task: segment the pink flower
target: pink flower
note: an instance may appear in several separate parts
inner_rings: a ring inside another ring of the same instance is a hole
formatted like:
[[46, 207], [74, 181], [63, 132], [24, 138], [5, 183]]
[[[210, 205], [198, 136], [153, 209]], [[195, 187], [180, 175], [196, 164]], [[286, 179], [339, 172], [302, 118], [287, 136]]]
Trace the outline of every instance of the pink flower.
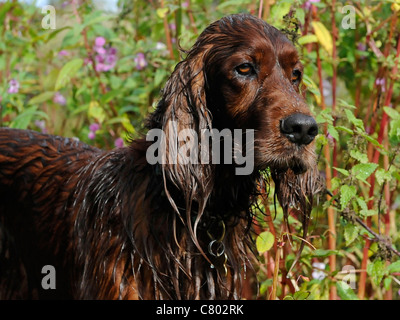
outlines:
[[117, 49], [113, 47], [105, 48], [104, 47], [106, 40], [102, 37], [97, 37], [95, 40], [95, 44], [93, 48], [96, 53], [95, 59], [96, 61], [96, 71], [101, 72], [105, 72], [111, 70], [115, 66], [117, 59]]
[[365, 44], [360, 42], [357, 44], [357, 50], [362, 51], [366, 51], [367, 48]]
[[16, 93], [18, 93], [20, 85], [19, 82], [15, 79], [11, 79], [9, 82], [9, 88], [7, 92], [11, 94]]
[[385, 92], [385, 78], [377, 78], [375, 82], [375, 83], [379, 88], [379, 86], [381, 87], [381, 91], [384, 92]]
[[310, 9], [313, 3], [318, 3], [321, 1], [319, 0], [307, 0], [304, 4], [304, 8], [306, 9]]
[[89, 64], [93, 64], [92, 63], [91, 59], [87, 58], [84, 59], [84, 64], [85, 66]]
[[105, 45], [106, 41], [104, 37], [96, 37], [95, 42], [95, 46], [98, 47], [103, 47]]
[[117, 138], [114, 143], [116, 148], [122, 148], [124, 146], [124, 142], [122, 138]]
[[134, 60], [134, 61], [136, 65], [136, 69], [139, 70], [143, 70], [147, 65], [148, 64], [145, 58], [145, 57], [144, 53], [141, 53], [141, 52], [137, 54]]
[[90, 132], [88, 133], [88, 137], [90, 140], [94, 140], [96, 136], [96, 130], [97, 132], [100, 128], [100, 125], [97, 123], [94, 123], [90, 124], [89, 128]]
[[66, 100], [65, 97], [58, 92], [56, 92], [53, 98], [53, 102], [64, 106], [66, 104]]
[[44, 120], [35, 120], [35, 124], [40, 130], [41, 128], [41, 132], [43, 133], [47, 133], [48, 132], [46, 126], [46, 124]]
[[107, 52], [105, 48], [103, 47], [94, 46], [94, 49], [98, 55], [105, 55]]
[[93, 123], [89, 126], [89, 130], [94, 133], [100, 129], [100, 125], [97, 123]]
[[62, 57], [70, 55], [68, 54], [70, 53], [66, 50], [61, 50], [58, 54], [58, 56]]

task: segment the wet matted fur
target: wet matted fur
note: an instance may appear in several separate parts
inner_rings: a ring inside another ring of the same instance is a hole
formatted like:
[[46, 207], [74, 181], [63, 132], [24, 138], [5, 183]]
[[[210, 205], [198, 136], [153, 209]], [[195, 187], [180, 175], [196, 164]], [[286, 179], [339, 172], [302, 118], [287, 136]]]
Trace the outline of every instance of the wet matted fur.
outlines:
[[[253, 129], [255, 133], [254, 150], [254, 171], [248, 175], [235, 175], [235, 164], [149, 164], [145, 156], [151, 143], [144, 138], [132, 141], [131, 146], [106, 152], [69, 139], [23, 130], [0, 128], [0, 298], [141, 299], [241, 299], [244, 272], [249, 269], [250, 230], [253, 217], [253, 205], [257, 200], [259, 183], [267, 183], [260, 172], [269, 168], [276, 185], [277, 196], [287, 214], [291, 206], [303, 213], [305, 231], [314, 195], [320, 188], [313, 142], [295, 143], [282, 133], [282, 121], [295, 114], [312, 116], [299, 91], [302, 69], [296, 49], [281, 32], [261, 20], [249, 15], [240, 14], [226, 17], [208, 26], [176, 68], [166, 84], [156, 110], [147, 120], [147, 128], [165, 131], [167, 144], [179, 145], [177, 132], [189, 128], [198, 133], [205, 129]], [[55, 266], [57, 286], [55, 290], [42, 290], [43, 265]], [[177, 131], [166, 130], [173, 121]]]

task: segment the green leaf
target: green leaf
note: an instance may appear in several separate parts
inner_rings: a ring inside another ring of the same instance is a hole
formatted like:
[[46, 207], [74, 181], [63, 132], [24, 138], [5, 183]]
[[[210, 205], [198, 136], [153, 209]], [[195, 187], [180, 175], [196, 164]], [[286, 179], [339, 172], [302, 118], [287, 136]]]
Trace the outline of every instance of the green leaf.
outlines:
[[96, 119], [99, 123], [103, 123], [106, 117], [105, 111], [103, 109], [99, 104], [97, 101], [91, 101], [89, 105], [88, 112], [88, 117]]
[[384, 280], [384, 286], [385, 290], [390, 290], [390, 286], [392, 282], [392, 277], [386, 277]]
[[305, 21], [305, 11], [300, 9], [297, 9], [296, 12], [296, 16], [299, 21], [301, 25], [304, 25]]
[[378, 214], [378, 211], [373, 209], [362, 209], [360, 212], [360, 213], [363, 218], [376, 215]]
[[346, 115], [348, 120], [356, 127], [362, 130], [363, 131], [365, 131], [363, 121], [361, 119], [357, 119], [351, 110], [345, 110]]
[[15, 4], [16, 3], [8, 2], [3, 2], [1, 6], [0, 7], [0, 21], [4, 21], [4, 19], [5, 15], [9, 12]]
[[333, 177], [335, 178], [332, 178], [331, 183], [331, 190], [329, 191], [333, 191], [337, 189], [341, 184], [341, 179], [337, 177]]
[[77, 58], [70, 61], [63, 66], [58, 75], [55, 86], [55, 91], [59, 90], [66, 85], [69, 81], [79, 70], [82, 66], [84, 61], [81, 59]]
[[352, 172], [355, 176], [357, 179], [365, 181], [376, 169], [378, 166], [378, 164], [374, 163], [363, 163], [355, 165], [352, 169]]
[[110, 28], [104, 25], [100, 24], [94, 24], [94, 25], [90, 27], [92, 28], [94, 32], [97, 36], [101, 36], [109, 40], [116, 38], [117, 38], [117, 36], [115, 32]]
[[351, 223], [348, 223], [344, 228], [344, 237], [346, 241], [346, 246], [349, 246], [357, 237], [359, 233], [359, 230], [357, 226]]
[[348, 103], [347, 101], [342, 99], [338, 99], [339, 105], [345, 107], [347, 109], [356, 109], [356, 106], [353, 105]]
[[340, 251], [336, 250], [329, 250], [321, 249], [317, 249], [312, 252], [312, 256], [316, 257], [323, 258], [327, 257], [331, 255], [342, 255]]
[[330, 108], [326, 108], [328, 109], [323, 110], [319, 113], [315, 119], [317, 123], [323, 123], [327, 122], [327, 123], [332, 125], [334, 121], [334, 119], [332, 116], [332, 111]]
[[382, 185], [385, 181], [388, 182], [392, 179], [392, 175], [391, 172], [384, 170], [386, 169], [380, 168], [376, 171], [375, 175], [376, 179], [376, 180], [379, 185]]
[[382, 280], [382, 279], [386, 272], [385, 267], [385, 261], [378, 259], [368, 264], [367, 268], [367, 272], [368, 274], [371, 278], [375, 285], [379, 286]]
[[400, 272], [400, 260], [397, 261], [387, 266], [386, 269], [388, 273], [395, 273]]
[[350, 156], [355, 159], [359, 161], [361, 163], [366, 163], [368, 162], [368, 158], [367, 154], [365, 154], [356, 149], [352, 149], [351, 151], [350, 149]]
[[154, 87], [156, 87], [160, 86], [162, 82], [163, 82], [165, 77], [167, 76], [167, 72], [162, 68], [160, 68], [156, 70], [154, 77]]
[[158, 8], [156, 11], [157, 16], [162, 19], [165, 17], [166, 17], [167, 14], [169, 9], [167, 8]]
[[103, 15], [101, 11], [94, 11], [93, 13], [85, 17], [85, 20], [83, 24], [83, 27], [85, 27], [105, 21], [110, 19], [113, 17], [110, 15]]
[[400, 113], [396, 110], [392, 108], [388, 107], [383, 107], [384, 110], [387, 115], [394, 120], [399, 119], [400, 119]]
[[59, 73], [59, 69], [52, 69], [44, 79], [43, 83], [43, 87], [45, 91], [54, 91], [55, 84]]
[[105, 94], [100, 96], [100, 101], [102, 104], [106, 104], [117, 97], [121, 92], [120, 90], [110, 90]]
[[48, 34], [48, 36], [45, 42], [47, 42], [55, 37], [61, 32], [67, 29], [71, 29], [70, 25], [65, 27], [59, 28], [52, 32]]
[[340, 168], [334, 167], [335, 171], [336, 170], [345, 176], [349, 176], [349, 174], [348, 170]]
[[330, 56], [332, 56], [333, 44], [332, 38], [331, 34], [321, 22], [317, 21], [312, 21], [312, 25], [314, 30], [314, 32], [319, 42], [323, 48], [327, 51]]
[[54, 92], [52, 91], [46, 91], [48, 92], [44, 92], [30, 99], [27, 104], [29, 105], [34, 104], [39, 104], [43, 102], [47, 101], [53, 97], [54, 96]]
[[383, 146], [375, 139], [367, 134], [363, 132], [359, 134], [368, 141], [372, 143], [373, 145], [382, 149], [383, 149]]
[[121, 123], [125, 130], [130, 133], [134, 133], [135, 131], [135, 130], [130, 121], [128, 116], [125, 114], [123, 114], [123, 115], [119, 117], [115, 117], [111, 119], [106, 122], [106, 125], [108, 125], [116, 123]]
[[337, 283], [336, 281], [336, 286], [339, 297], [343, 300], [359, 300], [358, 296], [356, 295], [354, 291], [346, 282], [342, 281], [338, 281]]
[[367, 203], [366, 203], [364, 199], [360, 198], [356, 198], [357, 202], [361, 209], [359, 212], [363, 219], [364, 218], [370, 216], [376, 215], [378, 213], [377, 210], [372, 209], [368, 209]]
[[328, 131], [331, 136], [337, 141], [339, 141], [339, 136], [338, 132], [334, 126], [329, 124], [327, 128]]
[[26, 129], [27, 129], [32, 120], [35, 116], [48, 119], [48, 115], [46, 113], [37, 110], [37, 106], [33, 106], [24, 110], [24, 112], [20, 114], [14, 119], [10, 125], [11, 128]]
[[340, 189], [340, 201], [342, 210], [346, 207], [349, 202], [356, 194], [356, 190], [355, 186], [353, 186], [343, 185]]
[[299, 38], [298, 43], [302, 45], [310, 43], [313, 43], [318, 41], [317, 37], [315, 35], [309, 34], [310, 35], [306, 35]]
[[250, 3], [250, 1], [246, 0], [230, 0], [226, 1], [221, 1], [221, 4], [218, 5], [218, 10], [222, 10], [224, 8], [232, 5], [235, 6], [239, 6], [244, 5]]
[[261, 254], [271, 249], [275, 241], [274, 235], [270, 232], [268, 231], [266, 231], [259, 234], [256, 240], [256, 247], [259, 253]]
[[392, 120], [390, 123], [390, 129], [388, 134], [389, 134], [390, 141], [394, 144], [399, 144], [400, 142], [400, 119], [395, 119], [397, 120]]
[[264, 281], [263, 281], [260, 286], [260, 294], [262, 295], [266, 293], [268, 288], [268, 287], [272, 286], [273, 282], [273, 279], [268, 279]]
[[350, 129], [346, 127], [342, 126], [336, 126], [336, 129], [339, 130], [344, 131], [352, 135], [355, 133]]
[[72, 29], [67, 32], [64, 37], [62, 42], [61, 47], [65, 48], [66, 47], [74, 45], [81, 40], [82, 34], [81, 34], [84, 28], [84, 25], [82, 24], [75, 24]]
[[294, 301], [295, 300], [306, 300], [310, 295], [310, 291], [298, 291], [293, 294]]

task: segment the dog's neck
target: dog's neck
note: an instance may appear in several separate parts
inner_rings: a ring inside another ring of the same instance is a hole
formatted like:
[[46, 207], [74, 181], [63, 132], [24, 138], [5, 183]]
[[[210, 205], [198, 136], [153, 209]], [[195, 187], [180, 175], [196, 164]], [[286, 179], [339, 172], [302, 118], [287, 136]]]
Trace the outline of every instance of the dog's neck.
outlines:
[[[141, 139], [140, 143], [134, 142], [131, 148], [135, 163], [142, 163], [143, 167], [137, 168], [142, 172], [147, 172], [149, 179], [142, 182], [148, 184], [143, 206], [150, 211], [135, 213], [132, 224], [138, 226], [134, 233], [133, 251], [140, 252], [152, 251], [151, 255], [139, 257], [145, 262], [134, 266], [134, 269], [142, 268], [142, 272], [136, 275], [138, 288], [144, 298], [182, 299], [239, 298], [241, 294], [240, 281], [232, 281], [241, 277], [248, 261], [247, 249], [250, 242], [248, 233], [252, 218], [251, 205], [256, 192], [256, 176], [235, 176], [233, 167], [221, 165], [215, 166], [211, 192], [200, 218], [199, 215], [199, 204], [195, 199], [191, 206], [190, 217], [187, 219], [186, 200], [181, 191], [170, 181], [164, 181], [161, 164], [151, 165], [143, 161], [149, 143]], [[140, 224], [134, 220], [145, 220], [145, 224], [149, 226], [150, 234], [144, 234], [139, 228]], [[159, 291], [152, 293], [147, 293], [146, 281], [154, 282]], [[179, 213], [171, 205], [169, 197], [173, 199]], [[190, 230], [194, 230], [195, 240]], [[199, 252], [198, 244], [204, 252]], [[158, 207], [154, 208], [156, 202]]]

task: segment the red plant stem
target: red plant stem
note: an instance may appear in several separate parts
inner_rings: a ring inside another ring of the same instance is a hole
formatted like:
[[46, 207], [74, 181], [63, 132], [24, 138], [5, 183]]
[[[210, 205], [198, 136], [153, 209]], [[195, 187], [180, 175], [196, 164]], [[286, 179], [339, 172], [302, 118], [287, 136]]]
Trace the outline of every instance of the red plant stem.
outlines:
[[[329, 250], [336, 250], [336, 238], [335, 213], [334, 208], [330, 206], [327, 210], [328, 216], [328, 227], [329, 231], [328, 242], [328, 246]], [[333, 187], [331, 182], [332, 178], [331, 166], [330, 168], [331, 161], [330, 148], [328, 143], [324, 147], [324, 156], [326, 160], [325, 169], [326, 181], [326, 185], [328, 191]], [[322, 67], [319, 52], [319, 48], [318, 44], [316, 49], [317, 55], [317, 64], [319, 80], [319, 87], [321, 98], [321, 105], [323, 110], [326, 109], [323, 92]], [[330, 271], [333, 272], [336, 270], [336, 255], [330, 255], [329, 258]], [[336, 286], [332, 285], [330, 289], [330, 299], [336, 299]], [[324, 129], [325, 137], [327, 134], [327, 126], [325, 124]], [[331, 197], [327, 194], [328, 200]]]
[[270, 13], [270, 8], [274, 2], [274, 0], [265, 0], [263, 11], [263, 20], [267, 21], [269, 17]]
[[[163, 22], [166, 39], [168, 51], [169, 51], [170, 57], [173, 61], [175, 58], [173, 48], [172, 40], [170, 30], [168, 23], [167, 15], [165, 15], [163, 19]], [[161, 0], [161, 8], [164, 8], [164, 0]]]
[[[335, 11], [336, 1], [332, 0], [331, 7], [331, 17], [332, 39], [332, 72], [333, 70], [332, 79], [332, 109], [334, 115], [336, 106], [336, 98], [337, 76], [337, 56], [336, 39], [338, 35], [336, 26], [335, 17]], [[329, 250], [336, 250], [336, 237], [335, 220], [335, 216], [334, 211], [332, 208], [330, 212], [328, 209], [328, 222], [331, 235], [329, 239]], [[332, 161], [333, 167], [338, 167], [337, 162], [337, 141], [335, 140], [332, 142], [334, 143], [332, 155]], [[330, 285], [330, 300], [337, 300], [337, 294], [336, 285]], [[336, 268], [336, 256], [331, 254], [330, 259], [330, 267], [332, 273]], [[333, 177], [337, 176], [337, 171], [333, 168]], [[332, 123], [335, 124], [336, 120], [335, 118]]]
[[277, 288], [279, 271], [280, 259], [281, 254], [282, 250], [283, 244], [279, 241], [276, 252], [275, 259], [275, 264], [273, 276], [273, 282], [272, 287], [271, 300], [276, 300], [277, 295]]
[[265, 0], [261, 0], [259, 1], [259, 5], [258, 18], [262, 19], [260, 18], [262, 18], [263, 6], [263, 1]]
[[[338, 35], [336, 25], [335, 18], [335, 14], [336, 10], [335, 9], [336, 1], [334, 0], [332, 2], [331, 17], [332, 39], [332, 110], [335, 115], [336, 104], [337, 72], [337, 55], [336, 40]], [[333, 174], [335, 178], [337, 175], [337, 171], [333, 168], [338, 167], [337, 160], [337, 142], [338, 141], [334, 140], [333, 153], [332, 152]], [[336, 287], [331, 287], [331, 293], [332, 299], [336, 300]], [[334, 118], [333, 125], [336, 121], [336, 118]]]
[[335, 7], [336, 1], [332, 0], [332, 8], [331, 12], [332, 12], [331, 18], [332, 36], [332, 69], [333, 73], [332, 78], [332, 110], [334, 111], [336, 107], [336, 88], [337, 78], [336, 53], [337, 50], [336, 45], [337, 32], [335, 18]]
[[[365, 295], [366, 277], [366, 270], [368, 259], [368, 252], [371, 240], [367, 239], [363, 251], [363, 259], [361, 265], [362, 273], [361, 271], [358, 295], [359, 299], [364, 299]], [[385, 111], [383, 111], [377, 142], [378, 141], [381, 145], [384, 138], [386, 130], [389, 120], [389, 118]], [[372, 209], [373, 205], [373, 199], [375, 183], [375, 175], [371, 174], [370, 183], [369, 198], [371, 199], [368, 203], [368, 209]], [[391, 75], [396, 76], [398, 71], [398, 65], [400, 53], [400, 33], [397, 40], [396, 63], [391, 71]], [[392, 96], [393, 92], [394, 80], [392, 80], [388, 89], [384, 104], [385, 106], [389, 106]], [[373, 163], [378, 163], [380, 155], [379, 149], [375, 149], [375, 151], [372, 160]], [[366, 222], [368, 227], [371, 227], [371, 217], [368, 217]], [[389, 36], [388, 42], [390, 42], [391, 37], [393, 29], [391, 27], [391, 32]], [[392, 21], [392, 26], [395, 26], [394, 19]]]
[[190, 1], [188, 0], [187, 3], [188, 5], [187, 10], [189, 17], [190, 22], [194, 32], [196, 33], [194, 34], [198, 34], [199, 33], [197, 28], [196, 25], [195, 21], [191, 7]]
[[[389, 185], [387, 182], [384, 186], [384, 188], [385, 196], [387, 209], [384, 215], [385, 230], [385, 234], [388, 238], [389, 235], [390, 227], [390, 207], [391, 197], [390, 192]], [[393, 299], [392, 290], [392, 286], [390, 283], [389, 287], [384, 296], [385, 300], [391, 300]], [[388, 171], [390, 167], [389, 163], [389, 159], [387, 155], [384, 155], [384, 167], [385, 171]], [[385, 139], [384, 144], [385, 149], [388, 150], [389, 148], [389, 143], [388, 139]], [[384, 135], [387, 136], [388, 132], [387, 131], [387, 127], [386, 127]], [[388, 262], [387, 260], [386, 265], [390, 264], [389, 260]], [[380, 219], [379, 216], [378, 219]]]

